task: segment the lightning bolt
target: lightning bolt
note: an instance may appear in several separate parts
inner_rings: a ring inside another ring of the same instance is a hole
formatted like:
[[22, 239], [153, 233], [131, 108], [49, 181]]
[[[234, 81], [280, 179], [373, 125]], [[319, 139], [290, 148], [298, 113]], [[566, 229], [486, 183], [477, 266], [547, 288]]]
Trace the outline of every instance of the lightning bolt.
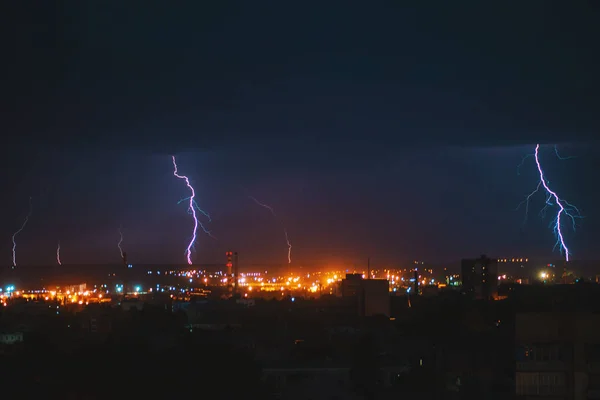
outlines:
[[555, 153], [558, 159], [559, 158], [561, 160], [567, 160], [572, 159], [577, 157], [574, 156], [570, 156], [562, 157], [559, 153], [557, 145], [555, 145], [554, 148]]
[[61, 246], [59, 241], [58, 244], [56, 252], [56, 258], [58, 265], [62, 265], [60, 255]]
[[517, 167], [517, 175], [520, 175], [520, 171], [523, 166], [528, 158], [530, 158], [534, 156], [535, 155], [531, 153], [524, 156], [521, 161]]
[[[534, 190], [528, 195], [526, 197], [517, 207], [516, 210], [518, 210], [524, 203], [525, 205], [525, 215], [523, 223], [523, 225], [525, 225], [527, 221], [529, 213], [529, 207], [531, 198], [538, 192], [543, 183], [539, 182], [535, 190]], [[546, 207], [540, 211], [543, 217], [543, 212]]]
[[124, 241], [122, 228], [120, 225], [118, 229], [119, 236], [119, 240], [117, 245], [120, 252], [121, 259], [123, 259], [124, 255], [123, 249], [122, 247], [123, 239]]
[[262, 203], [252, 196], [249, 196], [249, 198], [255, 202], [258, 205], [267, 209], [271, 212], [273, 216], [277, 218], [277, 216], [273, 208], [270, 206], [266, 204]]
[[184, 180], [187, 186], [191, 192], [191, 196], [188, 198], [189, 202], [189, 209], [188, 209], [193, 217], [194, 222], [194, 226], [191, 240], [189, 244], [186, 249], [187, 259], [189, 265], [192, 265], [191, 255], [195, 242], [197, 238], [197, 232], [199, 224], [198, 218], [196, 213], [195, 200], [195, 191], [190, 182], [188, 177], [183, 175], [178, 175], [178, 168], [175, 156], [172, 156], [173, 167], [174, 169], [173, 175], [179, 179]]
[[31, 217], [32, 211], [32, 199], [30, 196], [29, 201], [29, 211], [27, 215], [24, 220], [23, 224], [21, 226], [12, 236], [12, 244], [13, 242], [12, 252], [13, 270], [16, 266], [16, 237], [19, 233], [23, 231], [23, 230], [27, 224], [30, 217]]
[[[199, 207], [199, 206], [195, 200], [196, 199], [191, 199], [192, 198], [189, 197], [179, 200], [177, 204], [180, 204], [184, 202], [188, 202], [189, 205], [190, 198], [192, 201], [192, 206], [194, 209], [202, 214], [207, 217], [208, 221], [208, 222], [212, 222], [212, 219], [210, 215], [206, 211]], [[217, 239], [212, 233], [212, 232], [207, 229], [200, 220], [198, 220], [198, 224], [200, 227], [204, 232], [206, 234], [210, 237], [216, 240]], [[188, 213], [192, 215], [192, 208], [188, 206]], [[194, 248], [194, 246], [191, 247]]]
[[284, 228], [284, 232], [288, 248], [288, 264], [291, 264], [291, 255], [292, 247], [291, 243], [289, 239], [288, 233], [286, 228]]
[[[207, 212], [200, 208], [195, 199], [192, 199], [188, 197], [180, 200], [179, 200], [177, 204], [180, 204], [184, 202], [189, 202], [190, 200], [191, 199], [192, 200], [192, 204], [195, 209], [202, 214], [207, 217], [208, 221], [212, 223], [212, 219], [211, 217]], [[188, 212], [191, 213], [191, 209], [188, 209]]]
[[[273, 216], [279, 221], [279, 219], [276, 214], [273, 208], [270, 206], [257, 200], [256, 198], [252, 196], [247, 196], [252, 200], [258, 205], [270, 211]], [[283, 228], [286, 241], [288, 248], [288, 264], [291, 264], [291, 253], [292, 247], [288, 234], [287, 230], [285, 227]]]
[[[559, 197], [557, 193], [552, 190], [546, 177], [541, 164], [539, 154], [540, 146], [538, 143], [535, 148], [535, 152], [530, 156], [534, 157], [539, 177], [539, 182], [535, 190], [531, 192], [521, 204], [526, 203], [526, 213], [528, 212], [530, 199], [543, 188], [546, 195], [545, 205], [540, 211], [541, 216], [544, 217], [550, 208], [556, 206], [558, 209], [556, 216], [552, 219], [551, 226], [557, 239], [554, 248], [558, 247], [560, 251], [564, 255], [567, 262], [570, 260], [571, 253], [566, 243], [563, 232], [564, 226], [564, 219], [568, 218], [571, 222], [572, 227], [575, 231], [577, 218], [582, 218], [578, 208]], [[558, 154], [555, 146], [555, 151], [558, 157], [562, 159]]]

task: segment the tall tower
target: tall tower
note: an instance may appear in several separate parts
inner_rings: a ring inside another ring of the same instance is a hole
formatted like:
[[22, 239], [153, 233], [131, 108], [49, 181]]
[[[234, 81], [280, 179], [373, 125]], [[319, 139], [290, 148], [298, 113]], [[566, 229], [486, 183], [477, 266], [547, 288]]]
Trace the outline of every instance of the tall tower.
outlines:
[[419, 295], [419, 279], [418, 268], [415, 268], [414, 271], [414, 293], [415, 295]]
[[231, 251], [227, 251], [226, 254], [227, 259], [226, 266], [227, 270], [226, 272], [227, 282], [228, 294], [232, 294], [233, 290], [232, 281], [232, 274], [233, 262], [232, 258], [233, 256], [233, 252]]
[[122, 254], [122, 259], [124, 267], [123, 278], [123, 284], [122, 291], [123, 297], [125, 297], [129, 288], [129, 281], [130, 275], [129, 266], [127, 262], [127, 254], [124, 250]]
[[226, 265], [227, 269], [226, 275], [229, 277], [232, 273], [232, 267], [233, 265], [232, 260], [233, 252], [229, 251], [226, 252], [227, 261]]
[[233, 292], [234, 298], [237, 294], [238, 289], [239, 273], [239, 267], [238, 252], [234, 252], [233, 257], [234, 255], [233, 262], [233, 271], [234, 287]]

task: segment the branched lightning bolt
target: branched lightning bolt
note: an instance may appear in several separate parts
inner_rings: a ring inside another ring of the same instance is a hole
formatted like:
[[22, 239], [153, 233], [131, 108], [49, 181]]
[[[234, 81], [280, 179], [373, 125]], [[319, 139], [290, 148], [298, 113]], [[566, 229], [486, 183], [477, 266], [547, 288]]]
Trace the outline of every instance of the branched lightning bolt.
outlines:
[[[533, 195], [535, 195], [539, 190], [542, 184], [539, 182], [535, 190], [534, 190], [528, 195], [526, 197], [517, 207], [516, 210], [518, 210], [524, 203], [525, 205], [525, 216], [523, 222], [524, 226], [527, 221], [529, 213], [529, 207], [530, 201]], [[540, 212], [543, 217], [543, 213], [546, 207], [544, 207]]]
[[524, 164], [527, 159], [534, 156], [534, 154], [531, 154], [531, 153], [524, 156], [521, 161], [517, 167], [517, 175], [520, 175], [520, 169], [522, 168]]
[[59, 240], [56, 252], [56, 258], [58, 265], [62, 265], [60, 255], [61, 245], [60, 247], [60, 242]]
[[[270, 211], [273, 216], [277, 219], [279, 220], [273, 208], [270, 206], [257, 200], [256, 198], [252, 196], [247, 196], [252, 200], [258, 205]], [[285, 227], [283, 228], [286, 241], [288, 248], [288, 263], [291, 264], [291, 253], [292, 247], [288, 234], [287, 230]]]
[[567, 160], [572, 159], [577, 157], [574, 156], [570, 156], [562, 157], [559, 153], [557, 145], [555, 145], [554, 148], [555, 153], [558, 159], [559, 158], [561, 160]]
[[[194, 209], [202, 214], [207, 217], [208, 221], [208, 222], [212, 222], [212, 219], [210, 215], [206, 211], [199, 207], [199, 206], [195, 200], [196, 199], [191, 199], [192, 201], [192, 206]], [[210, 237], [216, 240], [217, 238], [205, 227], [201, 221], [198, 221], [198, 224], [203, 231]], [[182, 199], [178, 201], [178, 204], [181, 204], [183, 202], [190, 202], [190, 197], [187, 197]], [[188, 213], [192, 215], [192, 208], [188, 206]], [[194, 249], [194, 246], [191, 247]]]
[[[554, 247], [559, 247], [561, 254], [564, 254], [566, 261], [569, 261], [571, 253], [566, 244], [563, 232], [563, 224], [565, 216], [571, 220], [573, 231], [576, 227], [576, 219], [582, 217], [577, 207], [560, 198], [549, 186], [549, 182], [545, 176], [540, 160], [539, 154], [540, 146], [538, 143], [535, 148], [535, 152], [531, 155], [534, 157], [539, 177], [539, 182], [535, 190], [531, 192], [521, 204], [526, 203], [526, 214], [527, 214], [531, 197], [538, 192], [542, 187], [546, 193], [545, 206], [539, 211], [543, 218], [550, 207], [557, 206], [558, 210], [556, 217], [552, 220], [551, 225], [556, 236], [557, 240]], [[562, 159], [558, 154], [555, 146], [555, 151], [558, 157]]]
[[123, 259], [124, 255], [122, 244], [124, 239], [123, 236], [122, 226], [119, 226], [118, 230], [119, 236], [119, 240], [117, 245], [119, 250], [121, 259]]
[[178, 175], [178, 169], [175, 156], [172, 156], [172, 160], [174, 169], [173, 175], [179, 179], [184, 180], [187, 186], [191, 192], [191, 196], [188, 198], [189, 202], [189, 209], [194, 220], [194, 226], [191, 240], [186, 250], [188, 264], [192, 266], [192, 261], [191, 256], [197, 236], [197, 231], [200, 224], [197, 217], [195, 203], [195, 191], [190, 182], [188, 177], [183, 175]]
[[31, 217], [32, 211], [32, 199], [30, 196], [29, 201], [29, 211], [27, 215], [24, 220], [23, 224], [21, 226], [12, 236], [12, 241], [13, 245], [12, 250], [12, 254], [13, 268], [17, 267], [16, 266], [16, 237], [19, 233], [23, 231], [23, 230], [27, 224], [30, 217]]
[[[192, 206], [199, 212], [205, 216], [206, 216], [209, 222], [212, 222], [211, 216], [205, 211], [199, 207], [199, 206], [195, 200], [196, 199], [192, 199]], [[187, 197], [180, 200], [179, 200], [177, 204], [180, 204], [184, 202], [189, 202], [191, 198]], [[191, 215], [191, 208], [187, 210]]]

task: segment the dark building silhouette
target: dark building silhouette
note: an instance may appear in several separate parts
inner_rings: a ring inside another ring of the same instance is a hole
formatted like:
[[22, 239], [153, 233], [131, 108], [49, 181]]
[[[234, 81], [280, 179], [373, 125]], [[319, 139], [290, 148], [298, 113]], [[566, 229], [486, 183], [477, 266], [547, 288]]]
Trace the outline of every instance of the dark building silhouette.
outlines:
[[600, 317], [597, 313], [564, 311], [559, 312], [523, 313], [517, 314], [515, 323], [516, 365], [516, 393], [518, 399], [537, 398], [570, 399], [600, 399]]
[[352, 274], [346, 274], [346, 278], [342, 280], [341, 285], [341, 291], [343, 297], [354, 297], [360, 295], [362, 281], [363, 279], [361, 274], [354, 273]]
[[498, 265], [496, 259], [491, 259], [483, 255], [477, 259], [463, 259], [461, 262], [461, 267], [462, 289], [464, 293], [478, 299], [492, 299], [497, 297], [498, 279]]
[[341, 285], [342, 291], [342, 297], [351, 298], [355, 298], [358, 309], [358, 316], [364, 316], [383, 315], [390, 316], [390, 306], [389, 283], [386, 279], [363, 279], [362, 274], [347, 274]]
[[418, 269], [415, 268], [414, 273], [414, 278], [413, 276], [414, 282], [414, 294], [417, 295], [419, 294], [419, 280]]

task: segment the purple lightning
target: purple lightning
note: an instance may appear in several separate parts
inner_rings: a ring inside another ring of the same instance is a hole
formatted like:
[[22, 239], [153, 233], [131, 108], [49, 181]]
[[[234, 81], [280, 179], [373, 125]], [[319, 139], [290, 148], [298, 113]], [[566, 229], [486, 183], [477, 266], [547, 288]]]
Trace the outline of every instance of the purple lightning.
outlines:
[[118, 229], [119, 237], [120, 237], [117, 245], [120, 252], [121, 259], [123, 259], [124, 255], [124, 254], [122, 246], [123, 240], [124, 240], [123, 235], [122, 227], [120, 225]]
[[[194, 198], [192, 201], [194, 209], [202, 214], [207, 217], [208, 221], [208, 222], [212, 222], [212, 219], [210, 215], [206, 211], [199, 207], [199, 206], [195, 200]], [[212, 233], [212, 232], [207, 229], [201, 221], [197, 221], [199, 226], [207, 235], [213, 239], [217, 240], [217, 239]], [[182, 199], [178, 201], [178, 204], [181, 204], [183, 202], [189, 202], [191, 197], [187, 197]], [[192, 210], [193, 209], [188, 206], [188, 213], [192, 215]]]
[[284, 228], [284, 231], [287, 244], [288, 248], [288, 264], [291, 264], [291, 256], [292, 246], [288, 236], [287, 229]]
[[62, 265], [60, 255], [61, 245], [60, 247], [60, 242], [59, 240], [56, 252], [56, 258], [58, 265]]
[[22, 232], [28, 222], [29, 218], [31, 217], [32, 211], [32, 199], [30, 196], [29, 201], [29, 212], [20, 228], [12, 235], [12, 244], [13, 242], [12, 252], [13, 270], [16, 266], [16, 236], [21, 232]]
[[173, 175], [179, 179], [183, 179], [186, 183], [191, 192], [191, 196], [189, 198], [189, 208], [193, 217], [194, 221], [194, 227], [193, 231], [192, 238], [186, 250], [188, 264], [192, 265], [191, 255], [193, 247], [197, 237], [197, 231], [199, 223], [196, 213], [196, 208], [194, 207], [195, 201], [195, 190], [191, 185], [187, 176], [181, 175], [178, 174], [178, 169], [175, 156], [172, 156], [172, 160], [174, 169]]
[[552, 222], [553, 230], [557, 238], [555, 248], [559, 247], [561, 254], [564, 254], [566, 262], [570, 260], [571, 253], [566, 244], [563, 232], [564, 216], [571, 220], [573, 231], [576, 227], [575, 218], [581, 218], [579, 211], [575, 206], [560, 198], [549, 186], [549, 182], [545, 176], [540, 160], [539, 153], [540, 145], [537, 143], [533, 156], [535, 160], [539, 177], [539, 182], [535, 190], [528, 195], [524, 201], [526, 204], [526, 212], [527, 214], [530, 199], [535, 194], [543, 187], [547, 195], [545, 205], [540, 212], [543, 217], [547, 209], [555, 205], [559, 208], [556, 216]]
[[248, 197], [252, 200], [258, 205], [267, 209], [271, 212], [273, 216], [277, 218], [276, 214], [273, 208], [270, 206], [266, 204], [262, 203], [252, 196], [250, 196]]
[[[279, 220], [273, 208], [270, 206], [257, 200], [256, 198], [252, 196], [247, 196], [252, 200], [258, 205], [270, 211], [273, 216], [278, 220]], [[287, 230], [285, 227], [283, 228], [286, 241], [288, 248], [288, 264], [291, 264], [291, 253], [292, 247], [288, 234]]]

